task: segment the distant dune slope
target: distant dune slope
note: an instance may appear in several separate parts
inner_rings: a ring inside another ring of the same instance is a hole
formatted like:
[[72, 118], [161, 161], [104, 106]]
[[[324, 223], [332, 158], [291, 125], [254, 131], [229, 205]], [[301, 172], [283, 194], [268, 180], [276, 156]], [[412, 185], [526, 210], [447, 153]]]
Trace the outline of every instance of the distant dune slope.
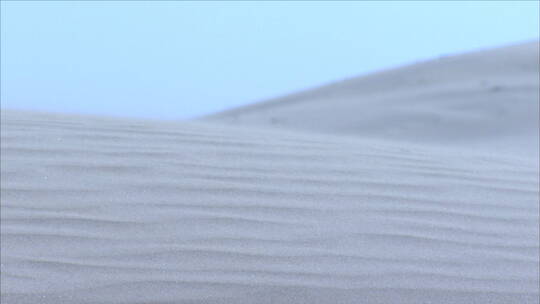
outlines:
[[[436, 303], [495, 303], [514, 304], [539, 303], [538, 167], [536, 160], [479, 153], [461, 153], [354, 138], [229, 127], [196, 123], [184, 124], [1, 111], [1, 304], [50, 303]], [[484, 93], [496, 95], [511, 90], [530, 90], [525, 87], [505, 87], [499, 92]], [[529, 65], [515, 68], [516, 75], [537, 68]], [[316, 109], [306, 103], [305, 124]], [[511, 121], [510, 132], [526, 127]], [[301, 102], [282, 105], [283, 112]], [[524, 106], [513, 115], [526, 115]], [[343, 126], [326, 126], [336, 132]], [[263, 106], [260, 116], [270, 115]], [[256, 112], [245, 110], [246, 119]]]
[[521, 154], [538, 155], [539, 71], [539, 45], [537, 41], [513, 46], [442, 58], [335, 83], [315, 89], [205, 117], [203, 120], [245, 125], [259, 125], [337, 134], [345, 134], [368, 138], [381, 138], [407, 142], [468, 146], [474, 148], [498, 149]]

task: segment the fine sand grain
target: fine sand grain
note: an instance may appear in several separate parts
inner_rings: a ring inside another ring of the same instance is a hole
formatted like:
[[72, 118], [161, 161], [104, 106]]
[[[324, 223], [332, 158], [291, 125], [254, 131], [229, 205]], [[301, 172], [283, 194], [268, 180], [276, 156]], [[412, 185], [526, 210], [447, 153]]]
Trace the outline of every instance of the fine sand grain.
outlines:
[[1, 304], [112, 303], [436, 303], [525, 304], [539, 301], [538, 42], [441, 59], [355, 79], [272, 101], [184, 123], [1, 110]]

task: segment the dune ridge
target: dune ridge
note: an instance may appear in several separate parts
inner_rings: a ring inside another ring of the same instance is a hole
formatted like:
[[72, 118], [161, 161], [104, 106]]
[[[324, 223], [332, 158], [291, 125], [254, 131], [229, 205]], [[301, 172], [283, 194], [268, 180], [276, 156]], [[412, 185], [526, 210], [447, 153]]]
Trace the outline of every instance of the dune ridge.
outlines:
[[456, 145], [475, 149], [497, 149], [498, 153], [525, 154], [535, 158], [538, 154], [539, 94], [539, 41], [534, 41], [515, 45], [444, 57], [331, 84], [310, 90], [202, 117], [203, 121], [287, 129], [339, 135], [348, 135], [362, 138], [387, 139], [395, 142], [437, 145], [444, 147]]

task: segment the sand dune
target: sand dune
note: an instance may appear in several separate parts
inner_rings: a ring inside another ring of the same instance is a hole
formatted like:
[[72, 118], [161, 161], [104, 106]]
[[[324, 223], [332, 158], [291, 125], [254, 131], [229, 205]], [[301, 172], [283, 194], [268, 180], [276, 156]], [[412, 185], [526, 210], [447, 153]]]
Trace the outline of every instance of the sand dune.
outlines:
[[538, 58], [531, 55], [539, 48], [535, 43], [419, 64], [337, 84], [290, 97], [216, 115], [205, 120], [182, 123], [2, 110], [1, 124], [1, 303], [409, 303], [539, 303], [539, 227], [538, 99]]
[[330, 137], [211, 127], [195, 124], [172, 124], [70, 117], [4, 111], [2, 118], [2, 303], [178, 303], [191, 301], [241, 303], [310, 303], [338, 297], [341, 302], [356, 303], [360, 297], [383, 303], [453, 303], [455, 299], [483, 300], [487, 303], [536, 303], [538, 292], [538, 169], [532, 162], [490, 156], [435, 153], [426, 149], [412, 151], [382, 143], [339, 140]]
[[267, 126], [353, 136], [423, 144], [428, 143], [444, 146], [457, 145], [480, 149], [497, 150], [534, 156], [538, 156], [539, 70], [539, 43], [537, 41], [513, 46], [446, 57], [344, 81], [284, 97], [208, 116], [205, 120], [223, 122], [233, 124]]

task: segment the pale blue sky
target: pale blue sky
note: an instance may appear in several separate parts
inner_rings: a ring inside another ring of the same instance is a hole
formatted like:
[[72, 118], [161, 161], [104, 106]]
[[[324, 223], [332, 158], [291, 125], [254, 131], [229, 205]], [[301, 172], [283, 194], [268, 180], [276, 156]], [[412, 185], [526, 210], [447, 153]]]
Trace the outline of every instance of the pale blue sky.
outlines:
[[1, 1], [1, 107], [53, 111], [171, 119], [192, 117], [289, 93], [321, 84], [423, 59], [481, 48], [538, 39], [539, 33], [539, 5], [537, 1], [494, 1], [340, 2], [171, 2], [31, 1], [27, 2]]

